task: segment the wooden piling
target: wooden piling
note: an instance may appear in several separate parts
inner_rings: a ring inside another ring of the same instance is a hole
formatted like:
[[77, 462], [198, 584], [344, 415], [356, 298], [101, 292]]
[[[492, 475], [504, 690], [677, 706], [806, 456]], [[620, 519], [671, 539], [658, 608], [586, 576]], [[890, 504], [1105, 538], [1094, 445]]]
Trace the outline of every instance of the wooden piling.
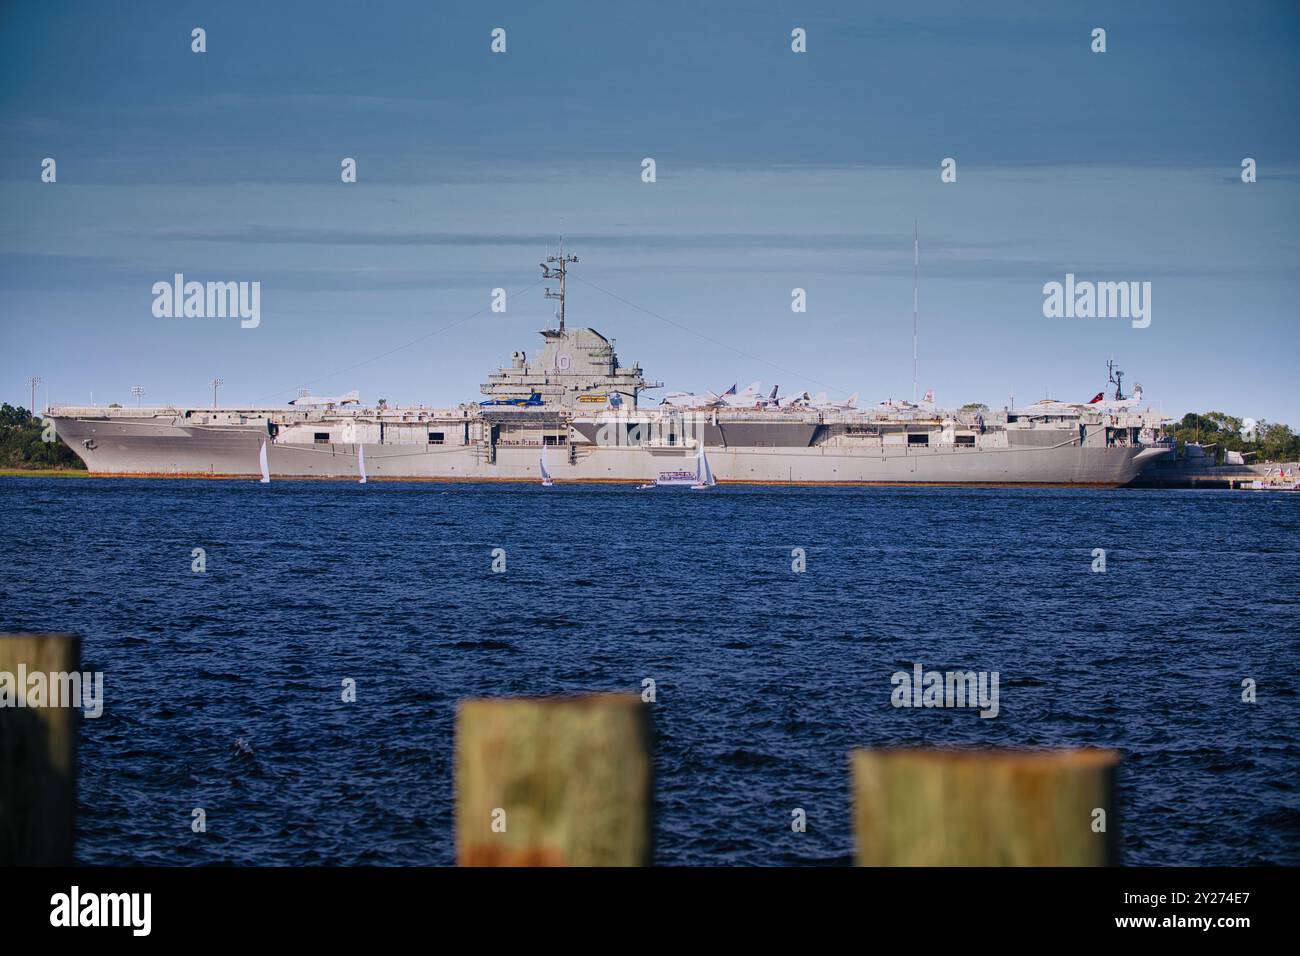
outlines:
[[650, 731], [648, 709], [637, 694], [600, 694], [568, 698], [483, 699], [462, 701], [456, 719], [456, 818], [458, 864], [465, 866], [649, 866], [652, 852]]
[[[61, 866], [72, 865], [76, 801], [76, 772], [80, 709], [74, 706], [40, 706], [29, 705], [26, 686], [20, 684], [20, 675], [74, 673], [79, 670], [80, 646], [78, 637], [61, 634], [0, 634], [0, 751], [0, 866]], [[17, 706], [20, 696], [28, 705]]]
[[856, 860], [862, 866], [1098, 866], [1116, 863], [1117, 833], [1113, 799], [1118, 753], [1105, 750], [1012, 751], [939, 749], [855, 750], [851, 756], [855, 806]]

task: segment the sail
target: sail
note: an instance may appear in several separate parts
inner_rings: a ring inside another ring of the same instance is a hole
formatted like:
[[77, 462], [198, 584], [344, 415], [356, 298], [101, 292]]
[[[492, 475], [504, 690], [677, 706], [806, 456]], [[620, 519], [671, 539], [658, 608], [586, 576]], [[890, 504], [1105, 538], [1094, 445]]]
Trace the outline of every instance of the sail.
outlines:
[[364, 448], [362, 444], [357, 444], [358, 460], [358, 468], [360, 476], [359, 483], [363, 484], [367, 483], [367, 476], [365, 467]]
[[698, 461], [697, 471], [699, 483], [708, 486], [712, 486], [716, 483], [703, 446], [701, 443]]
[[539, 468], [541, 477], [544, 482], [551, 482], [551, 476], [546, 466], [545, 455], [544, 450], [539, 460]]
[[260, 448], [259, 457], [260, 470], [261, 474], [260, 483], [270, 483], [270, 477], [268, 459], [267, 446], [265, 441], [263, 441]]

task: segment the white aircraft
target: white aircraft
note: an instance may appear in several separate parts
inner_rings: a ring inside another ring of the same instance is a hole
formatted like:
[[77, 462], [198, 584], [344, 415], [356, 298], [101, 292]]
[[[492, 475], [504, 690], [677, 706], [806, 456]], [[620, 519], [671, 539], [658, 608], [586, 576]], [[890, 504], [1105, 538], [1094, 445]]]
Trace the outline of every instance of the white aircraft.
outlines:
[[1064, 402], [1048, 398], [1016, 411], [1043, 414], [1059, 414], [1087, 408], [1098, 411], [1125, 411], [1138, 405], [1142, 402], [1143, 391], [1140, 384], [1135, 386], [1133, 394], [1128, 398], [1116, 400], [1106, 400], [1103, 393], [1099, 393], [1089, 402]]
[[778, 387], [774, 386], [770, 394], [765, 398], [759, 398], [759, 404], [763, 407], [806, 408], [813, 407], [814, 398], [807, 390], [796, 393], [783, 395], [778, 394]]
[[1011, 410], [1020, 414], [1075, 414], [1081, 408], [1090, 406], [1086, 403], [1079, 403], [1065, 402], [1049, 398], [1045, 398], [1030, 405]]
[[756, 392], [761, 382], [754, 382], [742, 392], [737, 392], [737, 384], [734, 384], [722, 393], [707, 392], [702, 395], [688, 392], [675, 392], [667, 394], [661, 402], [661, 405], [690, 408], [725, 407], [749, 407], [758, 403], [760, 399]]
[[876, 410], [886, 413], [917, 410], [923, 406], [912, 402], [908, 400], [900, 399], [896, 400], [891, 397], [879, 403]]
[[779, 395], [779, 386], [773, 386], [768, 396], [759, 398], [757, 404], [763, 407], [806, 407], [812, 399], [807, 391], [792, 394]]
[[742, 392], [737, 393], [735, 384], [721, 395], [716, 397], [718, 404], [728, 407], [755, 407], [763, 401], [759, 394], [759, 390], [761, 386], [761, 380], [750, 383]]
[[681, 391], [667, 393], [661, 401], [661, 406], [684, 408], [700, 408], [711, 407], [717, 404], [717, 396], [712, 393], [707, 393], [703, 395]]
[[1125, 399], [1115, 400], [1095, 399], [1087, 405], [1092, 408], [1100, 410], [1122, 411], [1140, 405], [1143, 397], [1143, 389], [1141, 384], [1136, 384], [1131, 395]]
[[812, 408], [827, 410], [851, 410], [856, 408], [859, 394], [854, 392], [848, 399], [841, 401], [830, 400], [825, 392], [820, 392], [809, 400]]
[[[813, 402], [807, 391], [791, 396], [779, 395], [779, 385], [773, 386], [766, 395], [760, 393], [761, 381], [750, 383], [744, 390], [739, 390], [736, 383], [721, 393], [707, 392], [703, 394], [687, 392], [672, 392], [665, 395], [660, 404], [673, 407], [688, 408], [706, 408], [729, 407], [739, 408], [770, 407], [799, 407], [808, 405]], [[827, 407], [843, 408], [852, 406], [857, 398], [856, 394], [845, 403], [827, 403]], [[824, 393], [820, 399], [826, 400]]]
[[290, 405], [309, 407], [328, 407], [352, 404], [359, 404], [359, 393], [356, 389], [341, 396], [333, 397], [309, 395], [301, 396], [289, 402]]

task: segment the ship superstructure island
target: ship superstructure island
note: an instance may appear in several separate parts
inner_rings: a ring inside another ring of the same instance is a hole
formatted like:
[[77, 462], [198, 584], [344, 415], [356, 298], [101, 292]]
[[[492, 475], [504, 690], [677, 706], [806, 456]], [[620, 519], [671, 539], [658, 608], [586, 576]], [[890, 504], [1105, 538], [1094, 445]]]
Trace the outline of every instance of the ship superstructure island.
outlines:
[[556, 483], [583, 481], [652, 482], [662, 474], [694, 472], [703, 450], [716, 482], [779, 483], [1124, 485], [1170, 447], [1160, 439], [1161, 418], [1122, 393], [1118, 377], [1113, 399], [1074, 403], [1046, 400], [1020, 409], [944, 411], [930, 402], [888, 402], [874, 408], [857, 408], [855, 399], [837, 402], [803, 393], [790, 397], [732, 388], [720, 394], [672, 392], [657, 401], [646, 394], [664, 387], [645, 378], [639, 365], [622, 366], [611, 341], [592, 328], [569, 328], [565, 308], [565, 274], [577, 258], [562, 251], [543, 262], [547, 298], [558, 299], [557, 326], [542, 331], [542, 349], [532, 358], [520, 351], [481, 386], [485, 400], [446, 409], [367, 407], [354, 392], [333, 400], [304, 397], [285, 407], [222, 408], [51, 406], [47, 411], [59, 435], [96, 474], [184, 476], [370, 478], [539, 481], [545, 469]]

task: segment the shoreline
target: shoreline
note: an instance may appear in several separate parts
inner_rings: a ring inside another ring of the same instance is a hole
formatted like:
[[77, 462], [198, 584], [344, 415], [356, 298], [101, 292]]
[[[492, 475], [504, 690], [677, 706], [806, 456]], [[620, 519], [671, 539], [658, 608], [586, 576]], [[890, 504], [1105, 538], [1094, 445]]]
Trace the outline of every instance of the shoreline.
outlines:
[[12, 468], [0, 468], [0, 477], [99, 477], [84, 469], [44, 469]]

